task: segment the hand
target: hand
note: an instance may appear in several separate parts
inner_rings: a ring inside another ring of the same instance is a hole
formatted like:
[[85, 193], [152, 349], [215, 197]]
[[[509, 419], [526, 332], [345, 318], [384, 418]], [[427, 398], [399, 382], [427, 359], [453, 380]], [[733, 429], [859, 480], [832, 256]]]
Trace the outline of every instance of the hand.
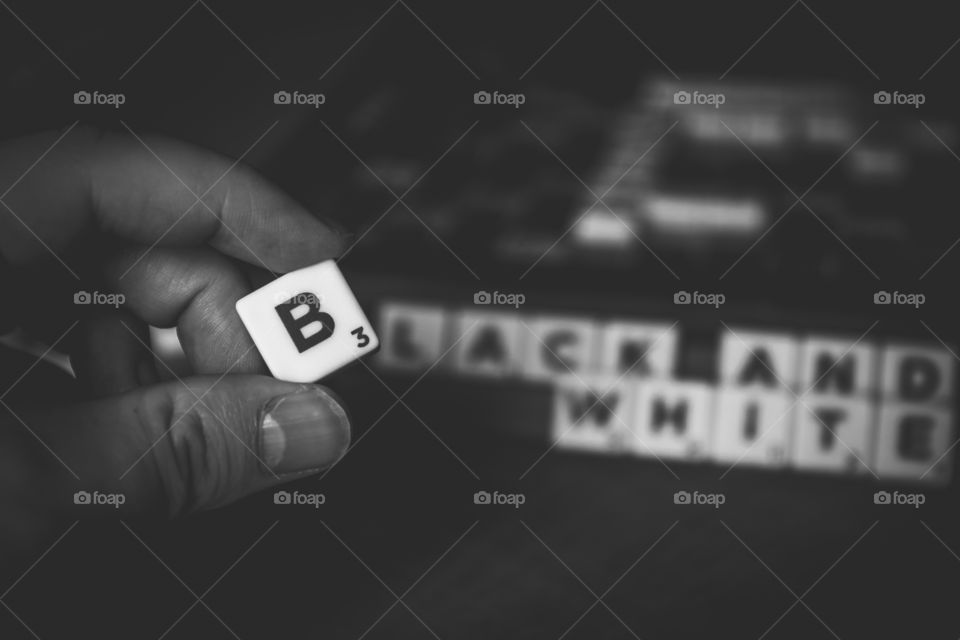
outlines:
[[[101, 134], [78, 127], [56, 142], [61, 133], [44, 133], [0, 146], [0, 188], [10, 191], [0, 199], [0, 253], [18, 293], [6, 293], [2, 312], [9, 325], [44, 331], [68, 348], [76, 378], [66, 389], [47, 381], [40, 392], [24, 393], [40, 370], [22, 366], [0, 390], [0, 504], [3, 515], [3, 549], [23, 549], [31, 541], [48, 544], [59, 526], [92, 507], [74, 503], [75, 492], [121, 494], [125, 513], [177, 515], [218, 506], [294, 477], [327, 468], [343, 454], [351, 437], [348, 418], [337, 398], [325, 387], [282, 382], [271, 378], [236, 313], [234, 303], [254, 288], [250, 279], [300, 268], [341, 254], [345, 235], [316, 218], [251, 170], [218, 155], [163, 138]], [[148, 325], [176, 328], [194, 376], [160, 383], [149, 345]], [[84, 289], [123, 295], [120, 305], [74, 304], [73, 293]]]

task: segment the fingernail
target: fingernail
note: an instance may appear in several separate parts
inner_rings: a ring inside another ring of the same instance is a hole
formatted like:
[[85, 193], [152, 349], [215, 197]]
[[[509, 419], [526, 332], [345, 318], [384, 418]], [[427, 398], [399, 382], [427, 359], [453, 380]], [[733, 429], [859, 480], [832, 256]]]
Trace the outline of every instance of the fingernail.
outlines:
[[274, 398], [264, 407], [260, 423], [260, 448], [263, 460], [274, 473], [280, 474], [319, 470], [329, 467], [343, 456], [350, 442], [350, 424], [346, 412], [333, 395], [318, 387], [312, 387], [294, 393]]

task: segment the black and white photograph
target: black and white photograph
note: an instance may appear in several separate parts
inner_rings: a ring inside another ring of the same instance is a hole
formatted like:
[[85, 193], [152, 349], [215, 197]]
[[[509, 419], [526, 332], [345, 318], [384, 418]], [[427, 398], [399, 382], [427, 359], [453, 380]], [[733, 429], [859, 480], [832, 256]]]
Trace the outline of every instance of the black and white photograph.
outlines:
[[955, 7], [942, 3], [566, 0], [295, 2], [67, 2], [0, 1], [0, 639], [406, 640], [955, 639], [960, 637], [960, 509], [957, 402], [960, 353], [960, 30]]

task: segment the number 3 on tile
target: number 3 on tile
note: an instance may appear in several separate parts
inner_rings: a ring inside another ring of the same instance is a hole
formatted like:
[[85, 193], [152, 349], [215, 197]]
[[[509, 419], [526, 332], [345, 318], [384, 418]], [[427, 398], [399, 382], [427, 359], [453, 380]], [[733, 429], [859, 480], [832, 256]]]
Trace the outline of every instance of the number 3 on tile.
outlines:
[[366, 347], [369, 344], [370, 340], [369, 336], [364, 333], [363, 326], [360, 326], [350, 332], [351, 334], [356, 336], [358, 340], [357, 347], [360, 348]]

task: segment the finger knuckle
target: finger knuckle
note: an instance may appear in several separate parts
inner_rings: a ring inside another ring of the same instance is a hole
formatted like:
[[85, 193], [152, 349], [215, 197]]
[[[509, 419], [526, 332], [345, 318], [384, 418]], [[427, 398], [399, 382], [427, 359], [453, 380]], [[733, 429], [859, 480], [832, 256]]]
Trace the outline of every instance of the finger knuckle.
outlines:
[[225, 446], [220, 418], [210, 406], [204, 402], [200, 393], [188, 393], [182, 390], [176, 390], [162, 395], [153, 409], [144, 413], [153, 416], [162, 426], [162, 440], [150, 451], [158, 473], [168, 515], [175, 516], [189, 513], [205, 508], [215, 502], [217, 496], [223, 494], [224, 484], [229, 475], [224, 468], [226, 457], [221, 454]]

